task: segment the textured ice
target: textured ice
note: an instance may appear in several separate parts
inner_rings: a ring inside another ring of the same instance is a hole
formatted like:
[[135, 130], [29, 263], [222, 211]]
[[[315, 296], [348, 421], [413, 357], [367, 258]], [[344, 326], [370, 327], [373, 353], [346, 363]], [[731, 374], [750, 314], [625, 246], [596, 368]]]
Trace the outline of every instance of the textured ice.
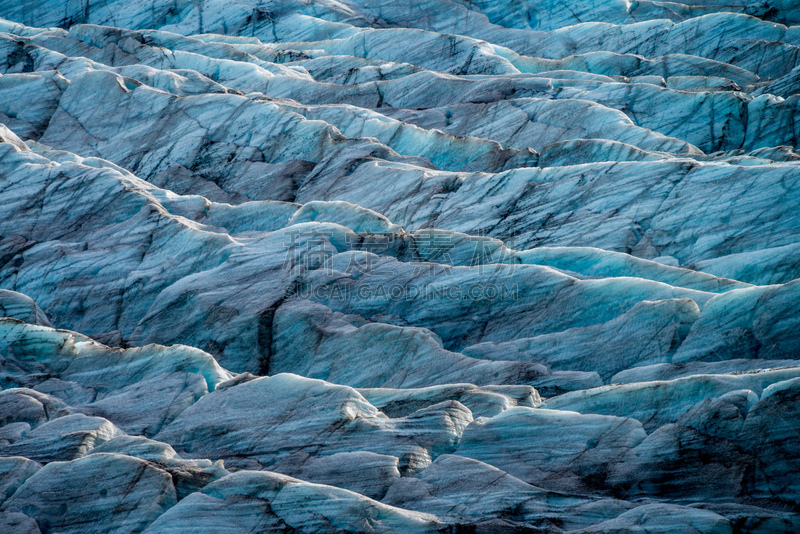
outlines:
[[800, 8], [794, 0], [621, 1], [387, 0], [112, 0], [79, 2], [0, 0], [0, 533], [95, 532], [664, 532], [775, 533], [800, 531], [800, 410], [800, 156], [797, 152], [800, 118]]
[[[37, 471], [1, 506], [4, 512], [21, 512], [35, 519], [40, 529], [64, 532], [135, 531], [143, 528], [176, 503], [176, 496], [170, 474], [142, 460], [125, 455], [111, 454], [96, 454], [70, 462], [51, 462]], [[41, 498], [43, 494], [48, 495], [46, 499]]]
[[[269, 531], [277, 532], [292, 531], [306, 532], [329, 531], [354, 533], [361, 532], [421, 533], [440, 532], [443, 525], [432, 515], [395, 508], [343, 489], [310, 483], [269, 472], [242, 471], [223, 478], [190, 495], [156, 520], [145, 532], [246, 532]], [[208, 520], [198, 525], [198, 514]]]

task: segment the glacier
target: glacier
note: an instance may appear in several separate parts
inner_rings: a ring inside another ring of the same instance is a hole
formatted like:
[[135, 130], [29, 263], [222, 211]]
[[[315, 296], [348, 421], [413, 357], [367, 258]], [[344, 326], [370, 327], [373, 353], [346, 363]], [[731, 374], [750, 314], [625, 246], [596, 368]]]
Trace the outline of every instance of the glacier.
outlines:
[[518, 0], [102, 0], [0, 0], [0, 533], [428, 532], [433, 533], [790, 533], [800, 531], [800, 6], [795, 0]]

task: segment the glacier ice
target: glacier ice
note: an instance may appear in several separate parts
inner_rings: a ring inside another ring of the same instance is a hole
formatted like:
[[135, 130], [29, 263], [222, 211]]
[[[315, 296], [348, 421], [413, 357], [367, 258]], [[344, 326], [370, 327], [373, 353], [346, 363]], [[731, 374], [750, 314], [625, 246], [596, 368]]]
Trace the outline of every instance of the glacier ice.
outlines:
[[795, 1], [447, 0], [208, 0], [0, 1], [0, 532], [40, 534], [50, 532], [650, 532], [788, 533], [800, 530], [798, 407], [800, 400], [800, 191], [800, 9]]

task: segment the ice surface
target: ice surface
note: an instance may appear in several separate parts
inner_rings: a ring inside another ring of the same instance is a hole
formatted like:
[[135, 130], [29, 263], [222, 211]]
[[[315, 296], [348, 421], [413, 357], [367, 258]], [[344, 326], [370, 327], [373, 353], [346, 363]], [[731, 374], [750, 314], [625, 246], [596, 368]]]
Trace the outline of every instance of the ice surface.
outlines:
[[79, 2], [0, 0], [0, 417], [0, 533], [95, 532], [664, 532], [775, 533], [800, 531], [798, 408], [800, 385], [800, 195], [799, 114], [800, 9], [794, 0], [620, 1], [388, 0], [112, 0]]

